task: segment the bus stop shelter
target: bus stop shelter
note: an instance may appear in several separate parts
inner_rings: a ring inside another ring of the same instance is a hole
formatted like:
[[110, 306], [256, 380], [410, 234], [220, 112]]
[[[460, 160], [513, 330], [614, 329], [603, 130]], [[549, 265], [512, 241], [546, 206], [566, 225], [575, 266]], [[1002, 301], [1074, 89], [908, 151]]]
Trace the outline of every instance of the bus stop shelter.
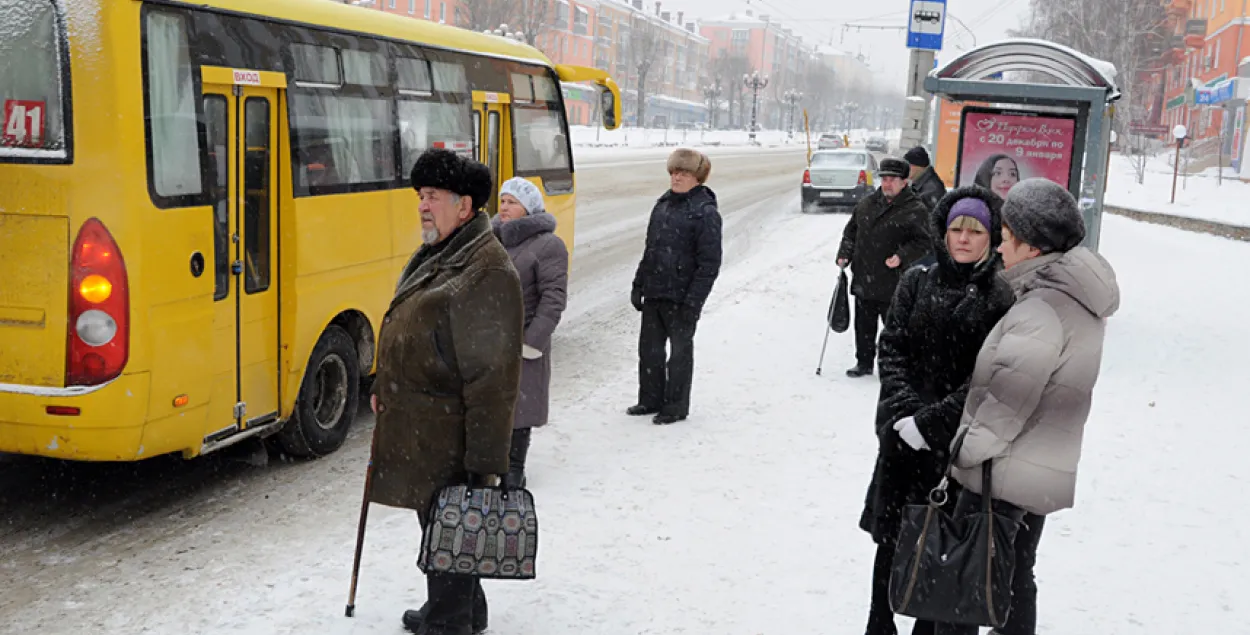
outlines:
[[[1097, 251], [1110, 145], [1113, 104], [1122, 96], [1115, 83], [1116, 70], [1111, 64], [1091, 58], [1065, 46], [1038, 39], [1010, 39], [988, 44], [966, 52], [931, 72], [924, 80], [924, 90], [951, 102], [978, 102], [1016, 111], [1073, 115], [1076, 121], [1067, 186], [1081, 207], [1087, 227], [1086, 246]], [[1012, 71], [1044, 75], [1056, 83], [1013, 82], [997, 79]]]

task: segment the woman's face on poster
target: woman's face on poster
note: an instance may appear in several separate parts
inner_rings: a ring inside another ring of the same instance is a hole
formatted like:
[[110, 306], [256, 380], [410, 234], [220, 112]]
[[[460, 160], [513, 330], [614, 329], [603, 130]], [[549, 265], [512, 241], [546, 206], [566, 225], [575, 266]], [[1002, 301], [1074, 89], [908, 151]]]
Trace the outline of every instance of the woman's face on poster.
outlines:
[[990, 189], [1001, 197], [1005, 199], [1009, 190], [1020, 180], [1018, 168], [1014, 162], [1008, 158], [1001, 158], [994, 164], [990, 180]]

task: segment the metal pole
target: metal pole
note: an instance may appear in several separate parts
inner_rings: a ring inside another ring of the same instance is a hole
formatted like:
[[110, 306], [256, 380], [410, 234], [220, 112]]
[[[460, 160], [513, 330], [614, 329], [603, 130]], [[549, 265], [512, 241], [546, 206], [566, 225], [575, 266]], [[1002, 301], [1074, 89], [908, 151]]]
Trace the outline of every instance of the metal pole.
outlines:
[[1222, 185], [1223, 159], [1223, 130], [1226, 117], [1222, 115], [1218, 133], [1218, 160], [1217, 183], [1217, 187]]
[[1174, 175], [1172, 187], [1171, 203], [1175, 204], [1175, 199], [1177, 179], [1177, 175], [1179, 171], [1181, 147], [1183, 144], [1183, 138], [1177, 140], [1177, 146], [1174, 164]]

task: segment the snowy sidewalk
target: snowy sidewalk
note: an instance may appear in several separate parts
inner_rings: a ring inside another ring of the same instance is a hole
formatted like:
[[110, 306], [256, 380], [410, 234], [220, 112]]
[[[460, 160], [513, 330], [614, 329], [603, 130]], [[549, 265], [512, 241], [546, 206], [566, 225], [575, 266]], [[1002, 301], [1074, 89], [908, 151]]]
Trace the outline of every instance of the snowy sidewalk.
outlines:
[[1165, 155], [1159, 155], [1148, 160], [1143, 184], [1136, 183], [1136, 173], [1130, 158], [1118, 153], [1112, 155], [1105, 201], [1107, 206], [1171, 217], [1194, 219], [1216, 224], [1250, 228], [1250, 185], [1226, 176], [1220, 184], [1213, 168], [1202, 173], [1188, 176], [1181, 175], [1176, 186], [1176, 202], [1172, 203], [1172, 170]]
[[[832, 281], [834, 249], [845, 215], [802, 216], [796, 213], [756, 238], [765, 246], [720, 279], [697, 337], [693, 414], [688, 422], [664, 428], [621, 414], [635, 393], [634, 324], [607, 331], [600, 346], [615, 353], [616, 366], [593, 373], [609, 380], [579, 395], [557, 386], [552, 425], [535, 434], [530, 477], [543, 528], [537, 582], [487, 583], [493, 632], [502, 635], [777, 635], [858, 632], [866, 615], [872, 544], [856, 526], [876, 447], [871, 430], [879, 383], [875, 379], [849, 380], [841, 372], [853, 359], [850, 334], [831, 336], [824, 378], [814, 375]], [[1232, 277], [1250, 261], [1250, 246], [1108, 216], [1103, 231], [1104, 251], [1117, 269], [1123, 292], [1122, 311], [1110, 320], [1106, 355], [1087, 435], [1076, 510], [1054, 515], [1047, 525], [1038, 570], [1041, 588], [1040, 632], [1052, 635], [1231, 632], [1229, 626], [1250, 621], [1250, 602], [1234, 589], [1247, 565], [1247, 514], [1235, 500], [1250, 485], [1240, 465], [1250, 449], [1242, 395], [1250, 379], [1244, 360], [1250, 338], [1241, 318], [1250, 310], [1250, 288]], [[315, 540], [285, 547], [306, 554], [273, 578], [241, 580], [211, 618], [215, 633], [400, 633], [398, 615], [422, 601], [423, 581], [413, 563], [419, 532], [412, 513], [374, 506], [365, 553], [356, 619], [341, 617], [354, 530], [354, 501], [344, 501]], [[579, 354], [557, 350], [559, 361]]]

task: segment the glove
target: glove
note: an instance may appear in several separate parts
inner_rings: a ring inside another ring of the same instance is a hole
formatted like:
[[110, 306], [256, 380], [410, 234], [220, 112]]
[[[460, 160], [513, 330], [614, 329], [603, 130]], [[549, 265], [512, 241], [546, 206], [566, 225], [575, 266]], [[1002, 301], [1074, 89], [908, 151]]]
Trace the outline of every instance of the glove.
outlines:
[[631, 303], [636, 310], [640, 312], [643, 310], [643, 298], [642, 294], [640, 290], [635, 289], [631, 293]]
[[542, 351], [523, 343], [522, 354], [523, 359], [530, 360], [535, 360], [542, 357]]
[[909, 416], [899, 420], [893, 425], [893, 429], [899, 434], [899, 437], [913, 449], [918, 451], [930, 449], [917, 427], [914, 418]]

